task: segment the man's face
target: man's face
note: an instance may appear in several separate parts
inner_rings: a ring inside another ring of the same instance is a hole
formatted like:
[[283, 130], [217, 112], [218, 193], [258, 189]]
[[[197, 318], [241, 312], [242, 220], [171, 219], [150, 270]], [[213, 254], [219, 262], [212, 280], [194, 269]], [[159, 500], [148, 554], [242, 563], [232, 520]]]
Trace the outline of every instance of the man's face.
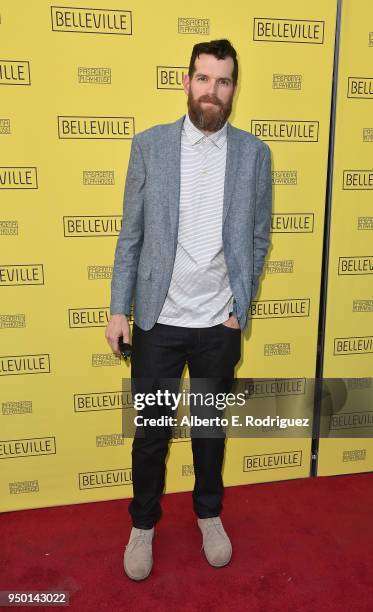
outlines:
[[210, 54], [201, 54], [195, 61], [195, 72], [190, 80], [189, 75], [185, 75], [183, 81], [184, 90], [188, 97], [188, 108], [190, 119], [197, 128], [203, 131], [210, 132], [216, 132], [222, 127], [229, 116], [231, 112], [233, 98], [236, 88], [233, 83], [232, 74], [234, 66], [233, 58], [229, 57], [225, 59], [218, 59]]

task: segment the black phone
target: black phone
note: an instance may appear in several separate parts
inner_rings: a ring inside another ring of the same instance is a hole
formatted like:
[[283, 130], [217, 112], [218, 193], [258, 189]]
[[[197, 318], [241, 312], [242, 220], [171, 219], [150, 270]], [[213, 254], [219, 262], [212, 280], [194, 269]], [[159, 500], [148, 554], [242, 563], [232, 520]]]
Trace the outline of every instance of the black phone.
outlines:
[[124, 360], [126, 360], [131, 357], [132, 349], [132, 348], [131, 344], [123, 342], [123, 336], [120, 336], [118, 340], [118, 344], [119, 350]]

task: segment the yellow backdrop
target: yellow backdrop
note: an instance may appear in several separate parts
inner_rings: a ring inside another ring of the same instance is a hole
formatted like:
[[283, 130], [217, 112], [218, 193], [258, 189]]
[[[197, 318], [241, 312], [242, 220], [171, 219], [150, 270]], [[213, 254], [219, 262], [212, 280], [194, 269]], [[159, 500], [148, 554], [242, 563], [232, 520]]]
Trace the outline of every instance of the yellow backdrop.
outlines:
[[[0, 496], [2, 511], [127, 497], [131, 496], [131, 441], [120, 437], [123, 408], [122, 378], [130, 378], [130, 369], [109, 350], [104, 334], [109, 315], [110, 284], [116, 239], [121, 226], [123, 192], [132, 135], [155, 124], [174, 121], [186, 111], [186, 99], [180, 83], [195, 42], [227, 37], [238, 50], [240, 66], [239, 88], [231, 122], [268, 142], [273, 154], [274, 208], [270, 250], [257, 299], [252, 306], [252, 322], [243, 339], [243, 355], [236, 376], [268, 379], [285, 378], [275, 397], [264, 379], [257, 389], [258, 410], [272, 415], [282, 403], [299, 402], [298, 388], [302, 388], [301, 399], [309, 405], [312, 389], [305, 378], [315, 376], [318, 317], [336, 9], [336, 0], [285, 0], [237, 1], [233, 10], [222, 0], [207, 3], [160, 0], [155, 7], [144, 0], [132, 0], [127, 5], [114, 0], [104, 9], [98, 0], [58, 6], [45, 1], [13, 3], [5, 0], [1, 8], [2, 58], [0, 62], [1, 112], [1, 261], [0, 364], [1, 386]], [[261, 438], [259, 430], [255, 438], [228, 441], [224, 476], [226, 485], [309, 476], [310, 439]], [[194, 482], [189, 440], [174, 436], [168, 463], [167, 491], [190, 490]], [[363, 101], [353, 100], [362, 109]]]
[[[320, 475], [368, 471], [373, 470], [373, 443], [371, 436], [373, 421], [372, 403], [373, 397], [373, 283], [373, 248], [372, 233], [373, 225], [372, 198], [373, 182], [372, 155], [373, 137], [372, 116], [373, 94], [372, 60], [373, 42], [373, 6], [371, 0], [362, 0], [357, 3], [350, 0], [344, 0], [342, 7], [337, 93], [329, 262], [328, 273], [324, 366], [324, 377], [339, 377], [338, 391], [334, 395], [335, 413], [331, 418], [324, 414], [325, 427], [330, 437], [320, 439], [318, 470]], [[360, 380], [349, 379], [360, 376]]]

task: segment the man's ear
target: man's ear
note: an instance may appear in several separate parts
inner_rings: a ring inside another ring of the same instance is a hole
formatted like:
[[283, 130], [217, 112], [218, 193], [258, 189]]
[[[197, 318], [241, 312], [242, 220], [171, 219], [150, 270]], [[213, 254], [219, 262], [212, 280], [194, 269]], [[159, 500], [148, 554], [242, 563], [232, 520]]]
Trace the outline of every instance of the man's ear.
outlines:
[[190, 84], [190, 79], [189, 74], [184, 74], [182, 79], [183, 87], [185, 94], [187, 95], [189, 94]]

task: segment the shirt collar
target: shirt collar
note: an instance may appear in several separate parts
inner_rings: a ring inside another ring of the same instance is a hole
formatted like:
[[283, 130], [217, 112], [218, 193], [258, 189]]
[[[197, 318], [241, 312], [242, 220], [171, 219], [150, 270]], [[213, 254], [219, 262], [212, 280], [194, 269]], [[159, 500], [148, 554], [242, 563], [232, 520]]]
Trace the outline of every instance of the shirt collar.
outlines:
[[214, 143], [218, 148], [222, 148], [226, 140], [227, 132], [227, 121], [220, 130], [211, 134], [212, 135], [207, 136], [193, 124], [190, 118], [188, 112], [185, 117], [183, 126], [185, 133], [192, 145], [196, 144], [202, 140], [203, 138], [210, 142]]

